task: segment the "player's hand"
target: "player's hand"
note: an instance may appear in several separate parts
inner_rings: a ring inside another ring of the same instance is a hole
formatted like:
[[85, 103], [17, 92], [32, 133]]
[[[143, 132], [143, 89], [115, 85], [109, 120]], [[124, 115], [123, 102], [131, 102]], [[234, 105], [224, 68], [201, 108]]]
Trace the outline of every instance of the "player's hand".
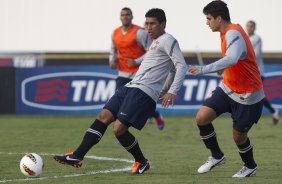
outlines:
[[188, 73], [189, 72], [193, 75], [198, 75], [199, 73], [199, 68], [195, 66], [189, 65], [188, 69]]
[[110, 61], [110, 63], [109, 64], [111, 69], [117, 69], [117, 63], [114, 61]]
[[220, 76], [223, 74], [223, 70], [219, 70], [221, 71], [217, 71], [217, 75]]
[[128, 58], [127, 57], [127, 62], [129, 67], [133, 67], [137, 65], [136, 61], [132, 59]]
[[167, 93], [160, 98], [162, 101], [162, 107], [167, 108], [171, 103], [172, 108], [174, 105], [174, 101], [176, 97], [176, 95], [169, 93]]

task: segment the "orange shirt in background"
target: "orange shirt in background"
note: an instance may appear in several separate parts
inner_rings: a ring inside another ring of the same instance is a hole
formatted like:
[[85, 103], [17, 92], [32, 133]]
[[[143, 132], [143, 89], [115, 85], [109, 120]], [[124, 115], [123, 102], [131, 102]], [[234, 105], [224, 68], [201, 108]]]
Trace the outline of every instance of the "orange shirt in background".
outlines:
[[138, 71], [139, 66], [129, 67], [126, 59], [128, 58], [132, 59], [136, 59], [142, 56], [146, 51], [143, 47], [138, 44], [137, 41], [136, 37], [138, 29], [143, 29], [137, 25], [133, 25], [126, 33], [127, 34], [123, 34], [122, 29], [122, 27], [117, 28], [114, 32], [113, 35], [113, 40], [116, 47], [118, 51], [118, 58], [119, 62], [118, 69], [121, 71], [125, 72], [134, 73]]

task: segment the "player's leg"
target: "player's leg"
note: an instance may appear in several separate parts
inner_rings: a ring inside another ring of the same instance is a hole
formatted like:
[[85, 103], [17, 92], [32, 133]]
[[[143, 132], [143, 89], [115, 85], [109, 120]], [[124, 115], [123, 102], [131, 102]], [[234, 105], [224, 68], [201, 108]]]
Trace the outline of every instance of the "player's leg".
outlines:
[[255, 104], [251, 105], [246, 105], [240, 104], [236, 102], [232, 102], [234, 103], [232, 107], [233, 127], [233, 137], [234, 141], [237, 145], [239, 154], [244, 164], [244, 165], [241, 170], [240, 170], [232, 177], [248, 177], [256, 174], [257, 169], [257, 165], [254, 159], [253, 152], [253, 148], [247, 134], [253, 125], [253, 124], [257, 123], [260, 118], [262, 111], [263, 104], [263, 100], [261, 100], [261, 101]]
[[212, 168], [225, 162], [225, 157], [219, 146], [216, 136], [216, 133], [212, 123], [213, 120], [217, 117], [224, 112], [228, 112], [229, 111], [228, 106], [228, 101], [226, 96], [228, 96], [220, 89], [222, 88], [217, 87], [215, 91], [213, 92], [212, 96], [205, 101], [203, 105], [200, 109], [196, 116], [196, 121], [200, 132], [200, 136], [204, 143], [207, 149], [211, 150], [211, 155], [208, 159], [206, 163], [201, 166], [198, 170], [198, 173], [205, 173], [211, 170]]
[[211, 170], [215, 166], [223, 164], [225, 161], [225, 157], [218, 144], [217, 138], [216, 137], [216, 133], [213, 126], [211, 122], [217, 117], [216, 112], [212, 109], [208, 107], [204, 106], [203, 105], [197, 114], [196, 119], [196, 120], [198, 127], [200, 131], [200, 136], [206, 147], [208, 149], [211, 151], [211, 156], [209, 156], [207, 161], [198, 169], [198, 173], [205, 173]]
[[112, 114], [109, 110], [105, 109], [103, 109], [101, 113], [97, 116], [97, 118], [94, 122], [87, 130], [80, 145], [78, 147], [74, 152], [70, 151], [64, 155], [55, 155], [54, 158], [57, 162], [64, 164], [67, 164], [77, 168], [81, 167], [83, 162], [84, 157], [89, 150], [100, 141], [109, 124], [114, 120], [114, 118]]
[[109, 125], [114, 121], [114, 117], [112, 113], [112, 112], [107, 109], [103, 109], [101, 113], [99, 114], [94, 122], [88, 129], [85, 134], [83, 139], [79, 147], [74, 151], [74, 155], [75, 155], [80, 158], [83, 159], [87, 152], [102, 139], [102, 137], [104, 134], [108, 126]]
[[128, 131], [128, 127], [133, 127], [137, 129], [141, 130], [144, 126], [148, 117], [152, 116], [152, 112], [155, 110], [156, 104], [149, 96], [139, 89], [135, 88], [129, 88], [130, 91], [124, 100], [122, 105], [117, 115], [117, 119], [114, 125], [114, 132], [116, 137], [122, 146], [134, 157], [135, 161], [132, 171], [133, 174], [141, 174], [150, 168], [150, 165], [148, 161], [144, 156], [141, 150], [138, 142], [136, 138]]
[[197, 112], [196, 120], [200, 133], [201, 138], [208, 149], [210, 149], [211, 153], [213, 158], [219, 159], [223, 157], [223, 154], [220, 148], [219, 147], [216, 136], [216, 133], [212, 123], [211, 123], [217, 116], [216, 112], [211, 108], [206, 106], [202, 106], [198, 113]]
[[264, 105], [272, 114], [275, 113], [275, 110], [271, 105], [267, 98], [264, 98]]
[[278, 109], [274, 109], [270, 103], [267, 98], [264, 98], [264, 106], [269, 110], [272, 115], [273, 123], [274, 124], [276, 125], [279, 121], [280, 117], [279, 116], [279, 111]]
[[[272, 105], [270, 103], [266, 97], [265, 96], [263, 105], [269, 110], [272, 115], [273, 124], [276, 125], [279, 121], [280, 117], [279, 115], [279, 111], [278, 109], [274, 109]], [[264, 81], [264, 76], [261, 77], [262, 81]]]
[[156, 119], [157, 127], [158, 125], [159, 130], [163, 130], [164, 126], [165, 126], [165, 122], [163, 117], [161, 113], [160, 112], [156, 110], [154, 113], [153, 117]]
[[67, 154], [63, 155], [56, 155], [55, 154], [54, 159], [60, 163], [65, 164], [67, 164], [78, 168], [82, 166], [82, 162], [84, 157], [89, 150], [100, 141], [106, 130], [109, 124], [110, 124], [114, 121], [120, 106], [124, 97], [126, 93], [126, 88], [116, 91], [116, 92], [107, 103], [99, 114], [94, 122], [87, 130], [80, 145], [78, 147], [74, 152], [68, 152]]
[[116, 120], [116, 121], [114, 124], [114, 133], [120, 144], [133, 156], [135, 160], [132, 170], [132, 174], [141, 174], [150, 168], [150, 165], [148, 161], [144, 156], [140, 148], [138, 141], [128, 130], [128, 126], [130, 126], [131, 125], [126, 125], [118, 120]]
[[[132, 80], [131, 78], [127, 78], [118, 76], [116, 79], [116, 89], [114, 90], [119, 90], [125, 86], [126, 84]], [[119, 144], [119, 141], [115, 142], [118, 144]]]
[[232, 177], [246, 177], [251, 176], [256, 174], [257, 166], [256, 162], [254, 161], [253, 152], [253, 148], [247, 135], [247, 133], [243, 133], [233, 129], [233, 138], [238, 148], [239, 153], [241, 158], [244, 163], [244, 166]]

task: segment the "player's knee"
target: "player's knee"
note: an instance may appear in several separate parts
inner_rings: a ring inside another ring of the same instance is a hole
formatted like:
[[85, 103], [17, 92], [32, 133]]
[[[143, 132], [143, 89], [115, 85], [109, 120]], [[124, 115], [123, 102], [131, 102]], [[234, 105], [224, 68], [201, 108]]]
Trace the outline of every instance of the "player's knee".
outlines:
[[114, 135], [117, 137], [125, 133], [128, 129], [128, 127], [124, 125], [120, 122], [117, 120], [114, 125], [113, 130]]
[[198, 125], [206, 125], [210, 123], [217, 117], [216, 112], [212, 109], [208, 107], [202, 106], [200, 110], [198, 112], [196, 116], [196, 121]]
[[200, 111], [199, 111], [196, 116], [196, 121], [198, 125], [207, 125], [205, 124], [211, 123], [207, 121], [205, 114]]
[[237, 145], [241, 145], [245, 143], [247, 139], [247, 134], [246, 133], [234, 132], [233, 133], [233, 139], [236, 144]]
[[115, 127], [114, 125], [113, 132], [116, 137], [119, 136], [120, 132], [118, 128], [119, 127]]
[[114, 135], [117, 137], [123, 134], [124, 132], [120, 126], [114, 126], [113, 131]]
[[101, 112], [97, 115], [97, 119], [104, 123], [108, 125], [114, 121], [114, 117], [110, 111], [105, 109], [103, 109], [102, 112]]

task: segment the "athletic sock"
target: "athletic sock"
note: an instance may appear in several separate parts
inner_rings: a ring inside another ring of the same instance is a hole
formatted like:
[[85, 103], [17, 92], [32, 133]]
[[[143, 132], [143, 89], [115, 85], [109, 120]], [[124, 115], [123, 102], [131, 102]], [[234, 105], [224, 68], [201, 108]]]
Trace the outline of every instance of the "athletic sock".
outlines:
[[253, 155], [253, 148], [251, 144], [250, 143], [249, 137], [245, 143], [241, 145], [237, 145], [239, 153], [243, 162], [245, 163], [245, 166], [251, 169], [254, 169], [257, 165], [254, 160]]
[[213, 123], [210, 123], [207, 125], [202, 126], [198, 125], [198, 127], [200, 131], [200, 136], [207, 148], [210, 149], [211, 152], [213, 157], [216, 159], [218, 159], [222, 158], [224, 154], [222, 152], [218, 144], [216, 136], [216, 131], [215, 133], [214, 128], [212, 124]]
[[86, 132], [82, 141], [80, 145], [75, 151], [73, 154], [77, 157], [81, 159], [83, 159], [86, 154], [91, 148], [93, 146], [99, 142], [107, 128], [107, 125], [96, 119], [94, 122]]
[[132, 154], [136, 162], [138, 162], [142, 163], [146, 161], [146, 160], [139, 146], [137, 139], [128, 131], [125, 132], [125, 133], [121, 135], [116, 137], [120, 143], [128, 152]]
[[163, 130], [163, 129], [165, 126], [165, 122], [161, 114], [157, 111], [155, 111], [153, 117], [154, 115], [154, 117], [156, 120], [157, 125], [159, 129], [159, 130]]
[[160, 115], [158, 111], [156, 109], [153, 115], [154, 118], [158, 118]]
[[272, 114], [276, 111], [275, 110], [271, 105], [269, 101], [268, 102], [267, 98], [264, 98], [264, 105]]

